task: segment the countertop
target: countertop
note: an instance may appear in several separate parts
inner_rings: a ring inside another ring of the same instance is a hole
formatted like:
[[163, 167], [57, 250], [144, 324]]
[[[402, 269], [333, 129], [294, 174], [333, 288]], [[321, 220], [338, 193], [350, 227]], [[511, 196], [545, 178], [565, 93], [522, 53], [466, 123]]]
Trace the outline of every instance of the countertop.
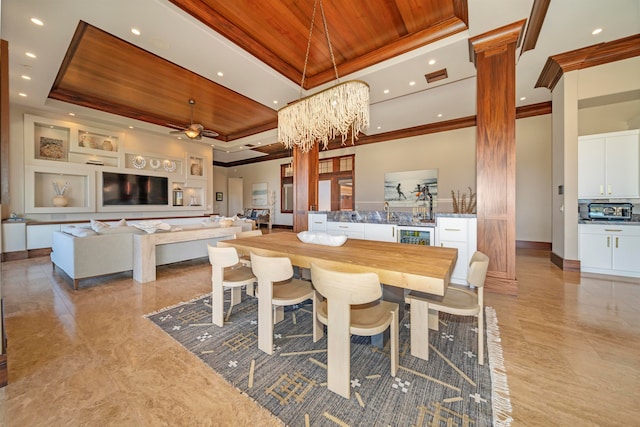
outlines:
[[636, 219], [622, 221], [612, 220], [597, 220], [579, 219], [578, 222], [579, 224], [592, 225], [615, 225], [636, 226], [640, 226], [640, 220], [634, 220]]
[[366, 223], [375, 224], [388, 224], [401, 226], [420, 227], [435, 227], [438, 218], [476, 218], [475, 214], [434, 213], [434, 219], [416, 220], [413, 217], [411, 212], [391, 212], [392, 219], [387, 221], [386, 212], [382, 211], [314, 211], [309, 214], [327, 214], [327, 221], [334, 222]]

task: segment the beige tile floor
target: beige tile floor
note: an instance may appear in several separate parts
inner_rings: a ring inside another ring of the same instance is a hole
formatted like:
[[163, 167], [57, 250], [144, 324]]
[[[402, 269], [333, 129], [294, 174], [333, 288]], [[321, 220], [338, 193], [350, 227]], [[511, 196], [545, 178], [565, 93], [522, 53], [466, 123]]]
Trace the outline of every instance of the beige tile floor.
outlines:
[[[134, 282], [128, 273], [81, 282], [81, 290], [73, 291], [70, 280], [61, 273], [53, 271], [47, 257], [2, 263], [2, 276], [8, 341], [9, 385], [0, 391], [0, 414], [6, 426], [116, 425], [121, 426], [263, 426], [280, 424], [270, 414], [242, 395], [148, 321], [141, 316], [210, 291], [210, 267], [206, 261], [179, 264], [159, 268], [157, 281], [141, 285]], [[514, 426], [615, 426], [640, 425], [637, 399], [640, 389], [640, 280], [627, 282], [583, 277], [576, 273], [564, 273], [549, 262], [549, 252], [520, 249], [517, 259], [520, 292], [518, 298], [488, 293], [486, 303], [496, 308], [501, 333], [513, 409]]]

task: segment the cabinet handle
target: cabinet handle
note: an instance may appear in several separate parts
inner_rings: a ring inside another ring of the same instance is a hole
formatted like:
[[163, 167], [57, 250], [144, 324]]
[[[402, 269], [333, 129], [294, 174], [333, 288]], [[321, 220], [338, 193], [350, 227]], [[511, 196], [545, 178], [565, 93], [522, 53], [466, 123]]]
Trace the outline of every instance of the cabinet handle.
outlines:
[[604, 195], [604, 186], [602, 185], [600, 185], [600, 195]]
[[606, 232], [620, 232], [623, 230], [619, 229], [605, 229]]
[[616, 237], [615, 240], [615, 244], [616, 250], [619, 246], [619, 237]]
[[607, 236], [607, 246], [609, 249], [610, 245], [610, 241], [611, 237], [609, 236]]
[[461, 231], [461, 229], [453, 228], [445, 228], [445, 231]]
[[315, 221], [314, 224], [322, 224], [322, 222], [320, 221]]
[[608, 185], [608, 194], [611, 195], [612, 193], [611, 185]]
[[395, 227], [392, 227], [392, 237], [395, 237]]
[[347, 226], [339, 226], [339, 228], [346, 229], [350, 227]]

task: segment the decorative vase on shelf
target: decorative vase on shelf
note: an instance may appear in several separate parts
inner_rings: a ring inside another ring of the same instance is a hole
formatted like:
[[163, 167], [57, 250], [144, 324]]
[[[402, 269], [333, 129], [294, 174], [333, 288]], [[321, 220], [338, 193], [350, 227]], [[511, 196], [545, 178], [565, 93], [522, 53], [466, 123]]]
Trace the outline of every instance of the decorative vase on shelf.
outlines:
[[66, 196], [62, 195], [57, 195], [53, 197], [53, 206], [56, 207], [66, 207], [68, 204], [68, 199]]

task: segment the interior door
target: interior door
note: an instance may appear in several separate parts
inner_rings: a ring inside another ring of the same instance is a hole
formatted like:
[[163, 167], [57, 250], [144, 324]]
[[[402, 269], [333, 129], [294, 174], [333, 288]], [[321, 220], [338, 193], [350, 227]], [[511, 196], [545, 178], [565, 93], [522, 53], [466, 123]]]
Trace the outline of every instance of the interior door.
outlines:
[[228, 216], [232, 216], [238, 213], [243, 213], [243, 178], [228, 178], [228, 210], [226, 214]]

